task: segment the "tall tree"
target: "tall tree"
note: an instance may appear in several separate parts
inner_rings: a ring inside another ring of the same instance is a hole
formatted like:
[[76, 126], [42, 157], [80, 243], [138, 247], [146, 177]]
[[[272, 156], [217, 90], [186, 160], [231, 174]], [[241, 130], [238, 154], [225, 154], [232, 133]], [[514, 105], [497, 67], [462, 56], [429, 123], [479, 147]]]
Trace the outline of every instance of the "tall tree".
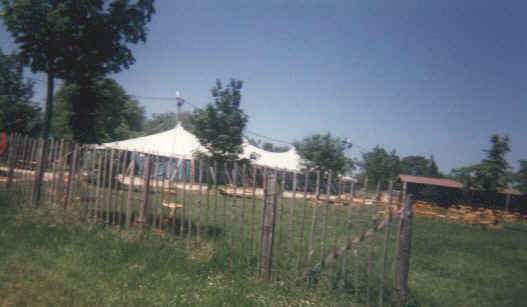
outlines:
[[229, 83], [224, 87], [219, 79], [211, 92], [214, 102], [207, 104], [205, 108], [196, 110], [191, 117], [192, 131], [200, 141], [201, 145], [207, 149], [209, 153], [202, 153], [209, 156], [212, 160], [219, 161], [229, 161], [236, 160], [242, 151], [243, 135], [243, 131], [248, 121], [248, 117], [240, 107], [241, 101], [241, 91], [243, 83], [241, 80], [231, 79]]
[[428, 176], [429, 170], [429, 161], [425, 157], [421, 156], [414, 155], [410, 155], [405, 157], [401, 159], [400, 168], [401, 173], [416, 176]]
[[[96, 134], [96, 138], [101, 142], [107, 142], [131, 138], [142, 135], [144, 119], [144, 109], [140, 107], [137, 101], [128, 95], [116, 81], [106, 78], [93, 81], [93, 90], [96, 94], [93, 98], [96, 106], [93, 123]], [[56, 113], [52, 123], [52, 131], [55, 136], [69, 139], [73, 138], [73, 133], [72, 128], [74, 119], [72, 107], [74, 100], [79, 99], [79, 86], [74, 84], [69, 84], [61, 87], [56, 95], [57, 106]]]
[[489, 192], [495, 192], [500, 188], [504, 188], [507, 184], [509, 179], [508, 172], [510, 168], [508, 163], [505, 158], [506, 154], [510, 151], [510, 138], [506, 136], [493, 135], [490, 140], [491, 142], [491, 148], [483, 151], [487, 154], [487, 158], [482, 160], [482, 162], [474, 167], [475, 173], [474, 183], [477, 188]]
[[379, 182], [383, 183], [387, 180], [394, 178], [399, 172], [400, 165], [398, 156], [394, 150], [389, 154], [385, 149], [378, 145], [373, 149], [373, 150], [362, 155], [361, 167], [365, 176], [368, 176], [368, 180], [376, 185]]
[[47, 72], [47, 96], [43, 137], [48, 138], [53, 111], [54, 78], [60, 78], [80, 86], [82, 93], [79, 100], [74, 101], [72, 106], [73, 126], [76, 139], [81, 142], [97, 142], [93, 126], [95, 107], [91, 85], [93, 79], [111, 72], [118, 72], [123, 68], [128, 68], [135, 60], [127, 44], [146, 41], [146, 26], [154, 12], [153, 0], [121, 1], [87, 0], [39, 1], [17, 0], [0, 0], [2, 7], [1, 16], [7, 28], [18, 45], [21, 57], [33, 72]]
[[428, 174], [426, 174], [430, 177], [438, 178], [439, 177], [443, 177], [439, 170], [439, 169], [435, 161], [435, 159], [433, 155], [431, 155], [429, 159], [428, 168]]
[[522, 192], [527, 194], [527, 160], [519, 160], [520, 167], [518, 171], [515, 175], [516, 188], [517, 188]]
[[433, 155], [431, 155], [429, 159], [423, 156], [415, 155], [411, 155], [405, 157], [401, 159], [400, 164], [400, 173], [416, 176], [422, 176], [438, 178], [442, 176], [440, 172], [436, 163]]
[[[135, 60], [127, 44], [146, 41], [146, 26], [154, 12], [153, 0], [138, 0], [133, 3], [128, 1], [80, 0], [64, 0], [60, 1], [48, 0], [0, 0], [2, 10], [0, 15], [19, 48], [20, 56], [33, 72], [47, 72], [47, 87], [45, 117], [42, 135], [44, 139], [48, 139], [53, 113], [53, 98], [55, 77], [80, 86], [80, 99], [75, 101], [72, 106], [72, 124], [74, 136], [77, 141], [85, 143], [97, 142], [94, 122], [95, 112], [94, 96], [91, 86], [93, 79], [111, 72], [115, 73], [133, 64]], [[38, 206], [40, 202], [41, 185], [46, 161], [47, 143], [44, 141], [42, 160], [40, 164], [34, 191], [34, 202]]]
[[33, 94], [33, 84], [29, 81], [23, 80], [23, 65], [18, 56], [14, 55], [6, 55], [0, 49], [0, 131], [5, 131], [9, 133], [16, 132], [35, 136], [40, 132], [41, 124], [41, 114], [40, 107], [35, 103], [31, 101]]
[[450, 178], [458, 181], [463, 184], [463, 185], [465, 189], [470, 190], [473, 186], [474, 178], [475, 166], [466, 166], [468, 167], [464, 167], [456, 168], [452, 169], [449, 175]]
[[298, 153], [304, 161], [304, 165], [308, 170], [329, 171], [339, 174], [343, 174], [350, 169], [353, 168], [353, 162], [350, 158], [346, 157], [345, 152], [351, 145], [340, 138], [332, 137], [330, 133], [325, 134], [316, 134], [305, 138], [300, 141], [295, 143], [294, 145]]

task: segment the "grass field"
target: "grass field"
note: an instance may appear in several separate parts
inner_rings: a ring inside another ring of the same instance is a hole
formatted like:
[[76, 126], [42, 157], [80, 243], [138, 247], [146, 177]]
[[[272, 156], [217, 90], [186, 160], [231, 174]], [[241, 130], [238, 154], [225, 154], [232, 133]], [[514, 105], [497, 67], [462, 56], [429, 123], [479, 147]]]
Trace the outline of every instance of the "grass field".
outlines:
[[420, 306], [527, 306], [527, 247], [527, 224], [506, 224], [503, 229], [485, 231], [471, 225], [446, 223], [424, 218], [415, 218], [414, 223], [414, 231], [411, 261], [410, 288]]
[[[126, 305], [267, 306], [344, 306], [356, 301], [351, 291], [342, 290], [336, 291], [327, 286], [310, 287], [283, 277], [279, 282], [265, 283], [256, 278], [250, 266], [241, 264], [235, 271], [231, 268], [232, 258], [247, 259], [241, 251], [247, 251], [247, 235], [239, 237], [240, 233], [248, 234], [249, 226], [244, 226], [243, 233], [239, 231], [241, 213], [245, 212], [244, 225], [249, 225], [250, 203], [219, 196], [216, 215], [201, 216], [201, 223], [210, 225], [204, 228], [202, 245], [187, 250], [185, 238], [180, 236], [160, 236], [153, 232], [141, 237], [137, 231], [119, 231], [115, 228], [78, 223], [78, 212], [73, 210], [66, 214], [66, 221], [55, 211], [37, 211], [1, 209], [0, 226], [0, 299], [7, 305], [78, 305]], [[524, 306], [527, 299], [527, 237], [527, 225], [506, 225], [501, 229], [485, 231], [469, 225], [449, 224], [415, 216], [410, 281], [412, 306]], [[329, 223], [328, 234], [345, 233], [344, 217], [337, 223], [337, 215], [345, 216], [347, 208], [330, 206], [328, 215], [333, 220]], [[300, 229], [299, 225], [305, 203], [285, 201], [283, 221], [288, 221], [287, 213], [296, 216], [295, 229]], [[355, 210], [353, 231], [356, 235], [370, 225], [370, 212]], [[286, 276], [294, 276], [295, 259], [288, 248], [282, 248], [285, 259], [278, 264], [282, 272], [292, 269]], [[295, 246], [295, 239], [288, 238], [288, 223], [283, 223], [280, 231], [282, 246]], [[321, 246], [322, 228], [316, 228], [317, 239], [314, 243], [317, 254]], [[306, 229], [311, 221], [312, 207], [306, 207]], [[200, 195], [186, 193], [187, 202], [196, 202]], [[221, 230], [225, 237], [212, 235], [206, 228]], [[239, 247], [233, 250], [224, 249], [224, 242]], [[195, 215], [197, 211], [193, 209], [192, 226], [197, 224]], [[249, 257], [246, 263], [254, 265], [254, 260]], [[396, 234], [392, 231], [392, 243]]]
[[308, 288], [280, 283], [265, 283], [249, 275], [230, 272], [214, 265], [213, 253], [206, 248], [186, 253], [180, 241], [163, 239], [157, 236], [142, 237], [131, 234], [120, 240], [118, 233], [68, 224], [64, 224], [45, 214], [24, 216], [3, 210], [1, 215], [0, 240], [2, 247], [0, 254], [0, 299], [3, 306], [280, 306], [291, 305], [333, 306], [346, 301], [342, 294], [338, 297]]

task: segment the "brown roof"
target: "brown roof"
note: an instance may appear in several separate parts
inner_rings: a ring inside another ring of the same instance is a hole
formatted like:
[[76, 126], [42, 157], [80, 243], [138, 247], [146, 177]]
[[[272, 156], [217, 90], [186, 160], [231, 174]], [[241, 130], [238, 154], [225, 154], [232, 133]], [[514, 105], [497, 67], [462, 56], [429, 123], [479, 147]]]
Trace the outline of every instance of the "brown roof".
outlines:
[[[463, 189], [463, 184], [455, 180], [450, 179], [434, 178], [418, 176], [414, 176], [410, 175], [401, 174], [398, 176], [401, 181], [406, 182], [420, 184], [432, 185], [445, 187]], [[517, 195], [519, 196], [523, 195], [521, 192], [513, 188], [502, 189], [498, 190], [498, 193], [505, 194]]]
[[462, 189], [464, 185], [457, 181], [450, 179], [435, 178], [416, 176], [401, 174], [399, 177], [401, 181], [406, 182], [412, 183], [432, 185], [445, 187]]
[[502, 189], [498, 190], [498, 193], [507, 194], [516, 195], [521, 196], [522, 194], [521, 192], [513, 188], [505, 188], [507, 189]]

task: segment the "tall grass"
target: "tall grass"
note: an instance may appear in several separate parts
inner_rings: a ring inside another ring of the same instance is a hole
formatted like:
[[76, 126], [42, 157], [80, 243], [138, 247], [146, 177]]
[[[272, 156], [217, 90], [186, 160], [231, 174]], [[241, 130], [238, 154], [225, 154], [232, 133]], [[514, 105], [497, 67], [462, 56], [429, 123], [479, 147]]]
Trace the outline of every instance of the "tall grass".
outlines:
[[263, 282], [247, 272], [233, 272], [217, 265], [219, 255], [207, 244], [190, 251], [184, 249], [185, 243], [173, 237], [165, 237], [152, 233], [142, 234], [132, 231], [119, 231], [98, 226], [81, 225], [70, 219], [43, 210], [24, 212], [20, 210], [0, 208], [0, 300], [7, 306], [184, 306], [344, 306], [350, 297], [343, 294], [336, 295], [292, 284]]
[[[101, 224], [80, 223], [78, 218], [84, 205], [75, 201], [69, 211], [58, 210], [6, 209], [7, 197], [0, 197], [0, 299], [13, 305], [121, 305], [270, 306], [347, 305], [351, 302], [357, 304], [354, 285], [337, 291], [332, 279], [338, 271], [328, 268], [315, 278], [319, 283], [310, 287], [297, 279], [296, 260], [301, 216], [306, 208], [303, 249], [306, 253], [313, 205], [301, 201], [281, 200], [284, 209], [281, 222], [277, 269], [278, 282], [268, 283], [260, 281], [255, 272], [256, 257], [248, 257], [249, 227], [255, 222], [255, 233], [259, 234], [261, 200], [257, 200], [255, 219], [250, 219], [251, 202], [220, 195], [217, 205], [215, 218], [212, 198], [209, 216], [201, 215], [202, 236], [200, 244], [196, 244], [197, 210], [191, 209], [191, 246], [187, 248], [186, 235], [171, 235], [169, 224], [160, 233], [153, 229], [142, 234], [136, 229], [126, 230]], [[527, 299], [527, 277], [527, 225], [507, 225], [501, 229], [487, 231], [468, 225], [446, 223], [415, 216], [410, 273], [411, 305], [416, 306], [524, 306]], [[342, 217], [337, 227], [335, 218], [340, 214], [344, 217], [348, 208], [330, 205], [328, 215], [332, 221], [328, 226], [328, 234], [337, 234], [337, 245], [342, 244], [346, 226]], [[371, 225], [369, 209], [353, 209], [354, 219], [352, 230], [355, 236]], [[351, 274], [360, 274], [365, 280], [366, 252], [360, 252], [348, 262]], [[314, 264], [320, 256], [322, 228], [316, 230]], [[186, 192], [186, 208], [191, 208], [198, 199], [198, 194]], [[160, 203], [160, 194], [153, 193], [151, 216], [155, 216]], [[296, 218], [294, 237], [288, 230], [288, 216], [292, 211]], [[242, 209], [246, 209], [244, 228], [240, 233], [239, 219]], [[375, 273], [380, 270], [379, 245], [376, 251]], [[124, 197], [114, 199], [114, 204], [124, 209]], [[170, 196], [170, 201], [181, 201], [182, 191], [176, 196]], [[15, 193], [10, 196], [11, 204], [18, 202]], [[177, 212], [176, 222], [181, 223], [181, 212]], [[317, 208], [319, 214], [325, 211], [324, 206]], [[392, 283], [388, 277], [385, 283], [388, 288]], [[327, 242], [326, 248], [333, 246], [334, 242]], [[364, 284], [359, 284], [360, 291], [364, 291]], [[392, 243], [397, 232], [392, 231]], [[133, 208], [139, 209], [137, 200]], [[255, 235], [256, 245], [260, 235]], [[353, 260], [361, 261], [358, 266]], [[391, 243], [391, 256], [394, 247]]]

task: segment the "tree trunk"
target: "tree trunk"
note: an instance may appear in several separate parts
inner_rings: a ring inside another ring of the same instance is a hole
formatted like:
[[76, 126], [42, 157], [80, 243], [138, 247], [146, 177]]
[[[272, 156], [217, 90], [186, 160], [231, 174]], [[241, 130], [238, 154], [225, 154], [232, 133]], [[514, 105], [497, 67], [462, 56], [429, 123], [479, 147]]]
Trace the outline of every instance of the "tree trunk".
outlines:
[[72, 130], [74, 140], [79, 143], [84, 144], [91, 144], [99, 142], [96, 130], [95, 116], [96, 112], [96, 94], [93, 90], [91, 83], [93, 81], [84, 81], [79, 84], [78, 95], [74, 95], [72, 102], [72, 115], [70, 121], [70, 126]]
[[51, 123], [53, 112], [53, 103], [54, 81], [54, 74], [48, 71], [47, 82], [47, 92], [46, 101], [45, 118], [44, 127], [42, 135], [43, 139], [43, 142], [41, 150], [41, 154], [39, 154], [39, 159], [37, 175], [33, 191], [34, 197], [33, 197], [35, 206], [37, 207], [40, 205], [41, 191], [42, 184], [44, 172], [46, 166], [45, 164], [47, 157], [46, 158], [47, 146], [47, 139], [49, 138]]
[[43, 134], [42, 136], [44, 140], [48, 139], [50, 133], [51, 121], [53, 117], [53, 106], [54, 78], [54, 74], [52, 73], [48, 73], [47, 80], [47, 92], [46, 103], [45, 118]]

